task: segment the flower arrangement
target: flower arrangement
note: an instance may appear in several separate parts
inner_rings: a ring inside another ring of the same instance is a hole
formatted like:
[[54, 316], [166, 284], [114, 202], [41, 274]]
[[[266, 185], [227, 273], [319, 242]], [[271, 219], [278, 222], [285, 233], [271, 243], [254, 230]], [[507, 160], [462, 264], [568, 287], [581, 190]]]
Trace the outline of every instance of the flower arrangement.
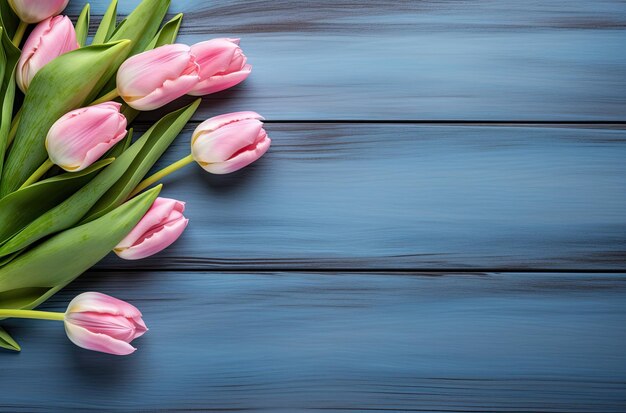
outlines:
[[[181, 13], [162, 25], [170, 0], [144, 0], [123, 20], [117, 23], [117, 0], [112, 1], [87, 46], [90, 9], [87, 3], [74, 25], [62, 12], [69, 0], [0, 0], [0, 318], [31, 318], [63, 321], [69, 339], [82, 348], [123, 356], [136, 350], [129, 343], [148, 330], [138, 309], [125, 302], [94, 292], [82, 293], [70, 303], [65, 314], [33, 310], [113, 250], [121, 259], [138, 260], [157, 253], [175, 242], [187, 226], [184, 201], [159, 197], [162, 185], [155, 185], [165, 176], [193, 162], [212, 174], [227, 174], [241, 169], [263, 156], [272, 142], [263, 127], [263, 118], [255, 112], [240, 112], [216, 116], [201, 123], [192, 134], [190, 155], [151, 175], [147, 175], [195, 112], [201, 99], [162, 117], [140, 137], [133, 139], [133, 129], [128, 127], [140, 112], [157, 109], [185, 95], [200, 96], [218, 92], [243, 82], [252, 71], [237, 39], [220, 38], [189, 45], [174, 43], [183, 17]], [[0, 347], [21, 350], [13, 338], [0, 327]]]

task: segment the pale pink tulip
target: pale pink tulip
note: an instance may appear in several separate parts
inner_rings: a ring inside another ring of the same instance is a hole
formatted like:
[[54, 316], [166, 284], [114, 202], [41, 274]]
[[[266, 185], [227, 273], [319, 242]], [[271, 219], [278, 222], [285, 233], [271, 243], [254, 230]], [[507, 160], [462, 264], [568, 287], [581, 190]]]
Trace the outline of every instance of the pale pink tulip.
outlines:
[[26, 92], [31, 81], [37, 72], [44, 66], [57, 57], [63, 54], [79, 48], [74, 27], [70, 20], [67, 16], [55, 16], [47, 19], [38, 24], [31, 33], [25, 43], [16, 70], [16, 81], [20, 89], [24, 92]]
[[197, 43], [191, 47], [191, 53], [196, 57], [196, 61], [200, 67], [200, 81], [188, 94], [198, 96], [214, 93], [231, 87], [241, 82], [247, 78], [251, 71], [252, 66], [246, 63], [247, 59], [239, 46], [239, 39], [219, 38]]
[[133, 353], [136, 349], [128, 343], [144, 334], [148, 329], [143, 321], [141, 312], [131, 304], [107, 295], [95, 292], [88, 292], [79, 295], [71, 301], [66, 311], [64, 320], [65, 328], [68, 338], [75, 344], [85, 349], [117, 355], [127, 355]]
[[45, 143], [50, 160], [65, 170], [73, 172], [79, 171], [87, 167], [97, 160], [114, 145], [126, 135], [127, 119], [119, 112], [122, 104], [115, 102], [105, 102], [100, 104], [74, 110], [63, 116], [53, 124], [48, 133]]
[[136, 109], [144, 111], [158, 108], [188, 93], [199, 81], [198, 73], [199, 69], [194, 57], [190, 52], [189, 46], [181, 44], [172, 44], [153, 49], [134, 56], [125, 61], [119, 69], [117, 75], [117, 91], [127, 104]]
[[254, 112], [238, 112], [217, 116], [209, 119], [200, 124], [193, 133], [191, 144], [193, 158], [202, 168], [211, 173], [218, 174], [226, 174], [240, 169], [250, 164], [261, 157], [269, 148], [271, 141], [263, 127], [263, 117]]
[[67, 5], [70, 0], [8, 0], [10, 6], [21, 20], [30, 24], [39, 22], [56, 15], [60, 14]]
[[144, 258], [160, 252], [177, 240], [186, 228], [188, 221], [183, 215], [186, 203], [173, 199], [158, 197], [151, 207], [131, 232], [115, 247], [114, 251], [119, 257], [129, 260], [134, 260]]

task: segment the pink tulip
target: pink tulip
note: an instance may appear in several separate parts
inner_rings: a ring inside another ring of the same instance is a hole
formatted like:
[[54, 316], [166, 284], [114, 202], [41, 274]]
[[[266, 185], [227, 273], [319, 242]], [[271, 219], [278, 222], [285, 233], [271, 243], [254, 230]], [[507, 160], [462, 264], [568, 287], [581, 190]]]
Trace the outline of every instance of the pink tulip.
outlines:
[[20, 89], [25, 92], [36, 73], [44, 66], [57, 57], [63, 54], [79, 48], [74, 27], [67, 16], [57, 16], [48, 18], [37, 25], [31, 33], [25, 43], [19, 60], [17, 65], [16, 76], [16, 81]]
[[239, 39], [218, 38], [196, 44], [191, 47], [191, 52], [196, 58], [197, 63], [200, 67], [200, 81], [188, 94], [198, 96], [218, 92], [231, 87], [241, 82], [247, 78], [251, 71], [252, 66], [246, 63], [247, 59], [239, 46]]
[[86, 349], [117, 355], [127, 355], [132, 353], [137, 349], [129, 344], [132, 340], [143, 335], [148, 329], [143, 321], [141, 312], [131, 304], [107, 295], [95, 292], [89, 292], [78, 295], [71, 301], [66, 311], [64, 320], [67, 336], [74, 344]]
[[70, 112], [63, 116], [53, 124], [48, 133], [45, 143], [50, 160], [65, 170], [73, 172], [79, 171], [87, 167], [97, 160], [107, 151], [126, 135], [127, 119], [119, 112], [122, 104], [115, 102], [105, 102], [100, 104], [78, 109]]
[[125, 61], [119, 69], [117, 75], [117, 91], [127, 104], [136, 109], [144, 111], [158, 108], [188, 93], [199, 81], [198, 72], [199, 68], [190, 50], [189, 46], [181, 44], [172, 44], [153, 49], [134, 56]]
[[8, 0], [10, 6], [21, 20], [30, 24], [39, 22], [56, 15], [60, 14], [67, 5], [70, 0]]
[[194, 131], [191, 142], [193, 158], [202, 168], [211, 173], [218, 174], [226, 174], [240, 169], [250, 164], [261, 157], [269, 148], [271, 141], [263, 128], [262, 117], [254, 112], [238, 112], [217, 116], [209, 119], [200, 124]]
[[156, 199], [151, 207], [131, 232], [115, 247], [114, 252], [121, 258], [129, 260], [134, 260], [144, 258], [160, 252], [177, 240], [186, 228], [188, 221], [183, 215], [185, 207], [185, 203], [177, 200], [160, 197]]

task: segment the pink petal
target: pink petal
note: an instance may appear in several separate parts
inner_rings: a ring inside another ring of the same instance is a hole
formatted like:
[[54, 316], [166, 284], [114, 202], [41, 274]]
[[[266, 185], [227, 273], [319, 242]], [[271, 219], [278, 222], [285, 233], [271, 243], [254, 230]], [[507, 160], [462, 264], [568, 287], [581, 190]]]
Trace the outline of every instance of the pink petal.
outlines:
[[[199, 74], [200, 78], [204, 79], [219, 73], [227, 71], [231, 65], [234, 56], [237, 50], [240, 50], [238, 45], [239, 39], [218, 38], [198, 43], [191, 46], [191, 53], [196, 57], [196, 61], [200, 67]], [[239, 66], [237, 70], [241, 68]]]
[[36, 73], [48, 63], [57, 57], [63, 54], [78, 48], [75, 30], [69, 18], [65, 16], [57, 16], [45, 20], [38, 24], [29, 36], [25, 44], [17, 66], [16, 77], [16, 81], [21, 90], [25, 92]]
[[183, 218], [166, 225], [160, 230], [154, 233], [139, 244], [130, 247], [125, 249], [116, 249], [115, 252], [121, 258], [128, 260], [142, 259], [155, 254], [166, 248], [176, 241], [184, 231], [188, 223], [188, 219]]
[[126, 122], [126, 118], [119, 114], [124, 120], [124, 128], [120, 130], [118, 134], [110, 138], [109, 140], [99, 143], [87, 152], [81, 164], [75, 169], [72, 171], [79, 171], [84, 169], [91, 165], [99, 159], [110, 149], [117, 143], [123, 139], [126, 135], [127, 131], [125, 128]]
[[209, 163], [222, 162], [227, 160], [235, 153], [241, 149], [250, 145], [257, 141], [263, 127], [263, 123], [255, 119], [247, 119], [241, 121], [230, 123], [211, 132], [207, 133], [201, 133], [193, 136], [192, 153], [196, 161], [204, 163]]
[[131, 247], [134, 244], [147, 232], [164, 222], [171, 215], [173, 211], [184, 212], [185, 207], [185, 203], [174, 199], [158, 197], [144, 216], [128, 235], [116, 246], [116, 249], [123, 249]]
[[68, 306], [66, 313], [83, 312], [89, 312], [104, 313], [114, 315], [120, 315], [129, 318], [141, 318], [142, 316], [141, 312], [134, 306], [126, 302], [102, 293], [94, 292], [87, 292], [79, 295], [72, 300]]
[[272, 140], [268, 137], [266, 137], [257, 143], [254, 149], [244, 151], [238, 154], [234, 157], [224, 162], [218, 163], [200, 164], [207, 171], [214, 174], [225, 174], [233, 172], [243, 168], [260, 158], [269, 148]]
[[216, 130], [221, 127], [231, 123], [243, 120], [250, 119], [265, 120], [260, 114], [252, 111], [240, 111], [242, 112], [237, 112], [220, 115], [210, 118], [201, 123], [195, 130], [192, 139], [192, 144], [195, 139], [196, 134], [203, 132], [210, 132]]
[[104, 334], [119, 340], [130, 342], [135, 338], [137, 327], [132, 318], [127, 318], [123, 316], [91, 312], [74, 312], [66, 314], [65, 321], [74, 325], [82, 327], [93, 333], [100, 334]]
[[195, 86], [199, 79], [198, 74], [199, 69], [194, 57], [190, 52], [189, 46], [180, 44], [174, 44], [164, 46], [133, 56], [123, 63], [117, 73], [117, 87], [121, 97], [132, 107], [141, 110], [152, 110], [164, 105], [185, 94]]
[[82, 327], [66, 322], [65, 327], [68, 338], [75, 344], [80, 347], [90, 350], [116, 355], [127, 355], [132, 353], [137, 350], [125, 341], [119, 340], [104, 334], [93, 333]]
[[56, 164], [69, 171], [79, 171], [90, 165], [98, 159], [109, 149], [125, 136], [127, 123], [126, 119], [119, 111], [121, 104], [114, 102], [106, 102], [101, 104], [75, 110], [68, 113], [59, 119], [49, 130], [45, 143], [50, 159]]
[[125, 100], [129, 105], [135, 109], [143, 111], [147, 111], [156, 109], [188, 93], [197, 83], [198, 79], [196, 75], [190, 75], [188, 76], [182, 76], [174, 80], [165, 80], [162, 86], [141, 98], [130, 100]]
[[201, 81], [187, 94], [194, 96], [200, 96], [215, 93], [232, 87], [244, 81], [250, 74], [252, 67], [251, 65], [245, 65], [244, 68], [239, 71], [223, 75], [216, 75]]

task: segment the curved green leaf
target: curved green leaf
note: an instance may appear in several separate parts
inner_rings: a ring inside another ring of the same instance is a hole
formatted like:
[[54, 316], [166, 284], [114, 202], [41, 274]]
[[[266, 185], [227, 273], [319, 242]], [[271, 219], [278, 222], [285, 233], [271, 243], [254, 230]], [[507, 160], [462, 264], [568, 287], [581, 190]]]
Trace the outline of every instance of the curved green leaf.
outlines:
[[87, 3], [82, 10], [79, 16], [75, 25], [75, 30], [78, 43], [81, 47], [85, 46], [86, 41], [88, 33], [90, 18], [90, 5], [91, 4]]
[[112, 0], [107, 10], [102, 18], [95, 35], [92, 41], [92, 44], [101, 44], [107, 42], [110, 38], [114, 31], [116, 26], [117, 12], [117, 8], [118, 0]]
[[124, 39], [131, 40], [133, 44], [130, 53], [132, 55], [144, 51], [158, 31], [162, 21], [166, 14], [170, 4], [170, 0], [143, 0], [125, 19], [124, 25], [120, 25], [111, 38], [112, 41]]
[[8, 36], [8, 37], [12, 38], [14, 35], [19, 23], [19, 18], [15, 14], [9, 5], [7, 0], [0, 0], [0, 26], [4, 27]]
[[46, 135], [50, 127], [56, 120], [69, 111], [91, 102], [106, 81], [116, 70], [128, 53], [130, 41], [124, 40], [107, 44], [84, 47], [62, 55], [52, 61], [41, 69], [32, 80], [22, 108], [22, 115], [15, 139], [7, 157], [0, 184], [0, 196], [13, 192], [46, 160], [47, 154], [44, 144]]
[[118, 181], [100, 199], [88, 214], [86, 220], [101, 216], [124, 202], [137, 185], [145, 176], [181, 131], [185, 125], [193, 115], [199, 106], [201, 99], [197, 99], [191, 104], [167, 115], [151, 127], [140, 139], [147, 140], [140, 153], [134, 159], [132, 164]]
[[38, 240], [48, 235], [70, 228], [79, 222], [98, 200], [117, 180], [121, 178], [142, 148], [146, 140], [140, 139], [88, 183], [62, 202], [38, 217], [0, 247], [0, 257], [16, 252]]
[[175, 43], [182, 21], [183, 15], [184, 14], [180, 13], [175, 16], [162, 27], [157, 34], [148, 45], [145, 50], [150, 50], [164, 45], [171, 44]]
[[19, 308], [32, 309], [40, 304], [107, 255], [132, 229], [144, 215], [159, 194], [162, 187], [158, 186], [136, 197], [100, 218], [83, 225], [61, 232], [31, 249], [0, 269], [0, 308]]
[[0, 328], [0, 347], [10, 350], [17, 351], [21, 351], [21, 349], [18, 343], [1, 327]]
[[8, 138], [12, 117], [16, 84], [14, 80], [15, 68], [21, 52], [13, 45], [4, 28], [0, 27], [0, 177], [3, 169], [6, 148], [8, 147]]
[[97, 162], [80, 172], [63, 174], [41, 181], [12, 193], [0, 200], [0, 245], [27, 225], [49, 210], [63, 201], [70, 195], [78, 190], [96, 175], [97, 171], [111, 163], [114, 159], [106, 159]]

